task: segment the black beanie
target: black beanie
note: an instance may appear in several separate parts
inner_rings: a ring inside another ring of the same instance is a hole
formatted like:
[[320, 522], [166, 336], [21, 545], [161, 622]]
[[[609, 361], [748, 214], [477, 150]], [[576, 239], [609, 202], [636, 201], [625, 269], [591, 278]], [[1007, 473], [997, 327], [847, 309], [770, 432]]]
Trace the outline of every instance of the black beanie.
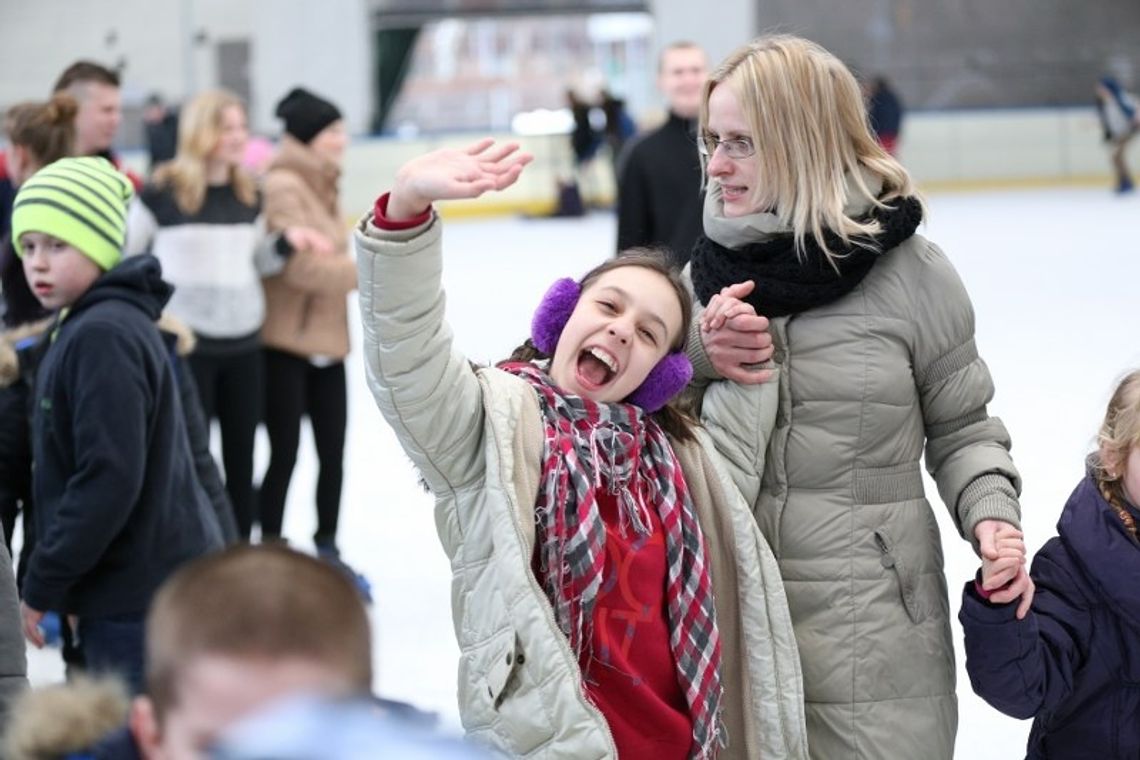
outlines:
[[290, 91], [276, 106], [275, 115], [284, 120], [286, 132], [307, 145], [321, 130], [343, 117], [338, 108], [328, 101], [298, 86]]

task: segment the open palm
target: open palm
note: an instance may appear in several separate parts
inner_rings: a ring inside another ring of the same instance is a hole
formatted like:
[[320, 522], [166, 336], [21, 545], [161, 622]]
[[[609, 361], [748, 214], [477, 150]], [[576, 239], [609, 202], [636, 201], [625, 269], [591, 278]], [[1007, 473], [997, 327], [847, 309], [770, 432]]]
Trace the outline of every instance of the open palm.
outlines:
[[534, 157], [527, 153], [519, 153], [518, 143], [497, 144], [489, 137], [463, 149], [440, 149], [411, 160], [399, 170], [389, 201], [389, 214], [395, 218], [417, 214], [436, 200], [475, 198], [490, 190], [501, 190], [513, 184], [518, 178], [523, 168]]

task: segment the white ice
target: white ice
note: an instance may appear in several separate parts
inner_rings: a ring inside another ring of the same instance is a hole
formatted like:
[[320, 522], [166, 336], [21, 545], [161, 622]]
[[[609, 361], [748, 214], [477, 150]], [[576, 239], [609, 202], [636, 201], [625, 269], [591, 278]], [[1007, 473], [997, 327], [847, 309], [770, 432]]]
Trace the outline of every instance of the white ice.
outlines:
[[[1111, 387], [1124, 370], [1140, 365], [1137, 298], [1140, 270], [1137, 221], [1140, 199], [1112, 197], [1107, 190], [1046, 189], [932, 196], [925, 234], [948, 253], [971, 294], [977, 315], [977, 342], [997, 385], [990, 413], [1002, 417], [1014, 441], [1013, 455], [1024, 479], [1023, 516], [1028, 545], [1034, 550], [1052, 535], [1059, 511], [1078, 480]], [[444, 727], [459, 730], [455, 696], [457, 651], [450, 619], [450, 570], [435, 534], [432, 503], [368, 393], [358, 351], [349, 360], [350, 416], [340, 541], [344, 557], [371, 580], [376, 598], [373, 611], [377, 692], [439, 713]], [[557, 277], [580, 274], [610, 253], [615, 236], [613, 215], [598, 212], [582, 220], [496, 220], [445, 224], [447, 311], [459, 346], [471, 359], [487, 363], [504, 357], [525, 336], [532, 311], [545, 287]], [[942, 527], [958, 655], [960, 720], [956, 757], [980, 760], [1023, 756], [1029, 723], [1006, 718], [973, 695], [962, 667], [961, 632], [956, 621], [962, 583], [974, 574], [977, 562], [967, 543], [958, 538], [930, 482], [927, 488]], [[285, 534], [298, 546], [309, 547], [315, 523], [313, 499], [318, 464], [306, 429], [289, 497]], [[47, 683], [62, 677], [57, 650], [29, 653], [33, 683]], [[263, 435], [258, 442], [258, 467], [265, 467], [267, 445]], [[358, 319], [353, 334], [359, 346]]]

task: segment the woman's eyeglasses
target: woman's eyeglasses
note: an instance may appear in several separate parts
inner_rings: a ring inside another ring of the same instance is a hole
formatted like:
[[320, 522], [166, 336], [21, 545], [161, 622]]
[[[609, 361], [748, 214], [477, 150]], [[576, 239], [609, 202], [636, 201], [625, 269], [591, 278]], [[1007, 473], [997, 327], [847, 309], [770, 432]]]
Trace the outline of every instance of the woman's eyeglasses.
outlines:
[[731, 159], [743, 159], [753, 156], [755, 152], [755, 147], [749, 138], [740, 138], [722, 139], [706, 133], [698, 142], [698, 151], [701, 156], [708, 159], [715, 153], [718, 147], [723, 147], [725, 155]]

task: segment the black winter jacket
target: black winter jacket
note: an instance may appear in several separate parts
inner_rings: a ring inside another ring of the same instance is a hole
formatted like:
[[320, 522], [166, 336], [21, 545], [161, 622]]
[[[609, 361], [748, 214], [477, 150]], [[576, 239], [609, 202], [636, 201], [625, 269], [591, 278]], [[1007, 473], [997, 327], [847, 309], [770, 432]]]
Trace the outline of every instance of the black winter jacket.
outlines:
[[172, 292], [156, 259], [144, 255], [124, 261], [98, 279], [54, 329], [36, 378], [32, 427], [36, 542], [23, 587], [25, 602], [34, 609], [101, 617], [144, 614], [158, 585], [181, 563], [222, 546], [221, 533], [206, 495], [196, 478], [179, 391], [164, 341], [154, 323]]

